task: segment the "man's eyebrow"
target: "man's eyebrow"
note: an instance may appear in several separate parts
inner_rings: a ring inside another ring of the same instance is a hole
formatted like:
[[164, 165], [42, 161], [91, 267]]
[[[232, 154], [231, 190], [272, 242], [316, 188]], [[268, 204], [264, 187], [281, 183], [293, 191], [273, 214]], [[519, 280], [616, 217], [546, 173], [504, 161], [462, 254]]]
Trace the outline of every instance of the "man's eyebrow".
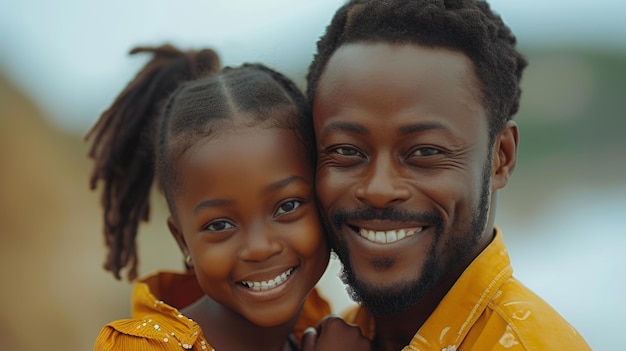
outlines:
[[399, 128], [397, 134], [402, 136], [414, 133], [419, 132], [436, 129], [439, 129], [447, 131], [449, 130], [444, 124], [437, 122], [427, 122], [423, 123], [419, 123], [406, 125]]
[[263, 194], [266, 194], [282, 189], [295, 182], [302, 182], [306, 183], [307, 181], [302, 177], [294, 175], [284, 179], [278, 181], [268, 185], [263, 191]]
[[366, 128], [361, 125], [355, 123], [342, 121], [336, 121], [330, 123], [326, 125], [322, 128], [322, 132], [347, 132], [360, 134], [365, 135], [369, 135], [370, 133]]

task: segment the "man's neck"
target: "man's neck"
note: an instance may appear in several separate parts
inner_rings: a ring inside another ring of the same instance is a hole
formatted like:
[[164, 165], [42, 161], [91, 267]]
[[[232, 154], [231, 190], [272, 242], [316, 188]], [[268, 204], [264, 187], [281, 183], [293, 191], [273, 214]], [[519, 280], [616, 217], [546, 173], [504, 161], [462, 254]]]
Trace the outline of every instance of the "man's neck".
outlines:
[[454, 285], [465, 270], [474, 260], [488, 245], [493, 239], [495, 232], [491, 230], [492, 235], [486, 236], [484, 242], [478, 247], [476, 251], [469, 255], [464, 260], [459, 263], [458, 268], [450, 272], [446, 275], [423, 297], [412, 306], [400, 313], [390, 316], [374, 316], [375, 330], [373, 344], [373, 351], [394, 351], [401, 350], [408, 345], [415, 335], [433, 313], [441, 301]]
[[378, 351], [396, 351], [401, 350], [410, 343], [410, 341], [434, 311], [442, 299], [451, 288], [459, 277], [463, 270], [460, 272], [448, 275], [426, 295], [409, 308], [399, 314], [388, 316], [374, 316], [375, 328], [375, 337], [373, 343], [373, 350]]

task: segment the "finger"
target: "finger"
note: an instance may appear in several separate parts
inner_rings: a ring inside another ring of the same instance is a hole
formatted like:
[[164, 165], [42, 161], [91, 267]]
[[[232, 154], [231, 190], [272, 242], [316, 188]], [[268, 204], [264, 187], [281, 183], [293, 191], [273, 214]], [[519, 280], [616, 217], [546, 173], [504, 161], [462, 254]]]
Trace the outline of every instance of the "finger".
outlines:
[[332, 313], [325, 316], [321, 319], [319, 320], [317, 325], [317, 329], [321, 331], [322, 326], [330, 320], [335, 319], [342, 319], [342, 317], [336, 314]]
[[322, 318], [323, 319], [329, 319], [334, 318], [341, 319], [343, 318], [339, 315], [334, 313], [331, 313]]
[[309, 327], [304, 331], [301, 342], [302, 344], [302, 351], [314, 351], [316, 346], [317, 338], [317, 331], [314, 327]]

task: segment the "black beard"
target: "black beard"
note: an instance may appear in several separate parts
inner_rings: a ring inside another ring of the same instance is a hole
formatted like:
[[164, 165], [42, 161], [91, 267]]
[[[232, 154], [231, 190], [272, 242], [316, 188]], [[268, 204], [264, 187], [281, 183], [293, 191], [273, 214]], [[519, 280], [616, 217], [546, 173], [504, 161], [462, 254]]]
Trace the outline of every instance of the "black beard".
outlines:
[[[362, 306], [375, 316], [391, 316], [401, 313], [417, 303], [451, 270], [455, 268], [473, 252], [474, 248], [486, 226], [489, 211], [490, 161], [485, 166], [479, 205], [474, 211], [473, 219], [462, 237], [464, 241], [447, 243], [454, 251], [453, 255], [454, 259], [447, 267], [442, 267], [441, 263], [434, 250], [439, 243], [443, 228], [443, 219], [435, 212], [419, 213], [391, 208], [379, 210], [369, 208], [350, 211], [338, 210], [331, 214], [331, 225], [326, 220], [324, 224], [331, 237], [333, 248], [344, 265], [340, 277], [346, 286], [347, 291], [351, 298]], [[422, 275], [413, 280], [408, 280], [391, 285], [374, 284], [358, 279], [354, 273], [349, 257], [349, 250], [345, 240], [339, 233], [347, 220], [373, 220], [371, 219], [401, 221], [411, 221], [431, 223], [435, 229], [435, 239], [429, 251], [429, 256], [422, 271]]]

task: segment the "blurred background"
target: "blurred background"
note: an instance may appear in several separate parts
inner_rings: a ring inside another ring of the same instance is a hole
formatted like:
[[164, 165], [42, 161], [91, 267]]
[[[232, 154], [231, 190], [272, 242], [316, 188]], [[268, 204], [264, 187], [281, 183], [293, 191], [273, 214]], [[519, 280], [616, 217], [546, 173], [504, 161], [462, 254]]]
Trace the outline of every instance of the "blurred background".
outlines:
[[[145, 57], [128, 57], [127, 52], [136, 45], [158, 45], [166, 41], [184, 48], [214, 47], [228, 66], [248, 61], [261, 61], [283, 71], [304, 87], [304, 76], [315, 49], [315, 44], [341, 0], [277, 0], [255, 1], [231, 0], [143, 0], [125, 1], [23, 0], [0, 2], [0, 275], [5, 282], [0, 291], [0, 339], [4, 349], [90, 350], [97, 333], [106, 322], [129, 316], [131, 284], [117, 281], [102, 269], [105, 254], [98, 195], [87, 190], [91, 166], [83, 136], [145, 61]], [[492, 5], [514, 31], [530, 61], [523, 83], [522, 107], [516, 119], [521, 127], [520, 159], [513, 178], [499, 198], [497, 223], [503, 230], [517, 277], [549, 302], [582, 333], [594, 350], [621, 349], [620, 335], [626, 320], [626, 305], [621, 297], [626, 287], [626, 221], [626, 102], [626, 1], [535, 0], [518, 1], [491, 0]], [[139, 237], [140, 274], [145, 275], [159, 269], [181, 269], [183, 260], [164, 223], [167, 213], [162, 197], [154, 196], [153, 221], [142, 227]], [[338, 312], [351, 303], [336, 275], [339, 265], [335, 259], [319, 285]]]

